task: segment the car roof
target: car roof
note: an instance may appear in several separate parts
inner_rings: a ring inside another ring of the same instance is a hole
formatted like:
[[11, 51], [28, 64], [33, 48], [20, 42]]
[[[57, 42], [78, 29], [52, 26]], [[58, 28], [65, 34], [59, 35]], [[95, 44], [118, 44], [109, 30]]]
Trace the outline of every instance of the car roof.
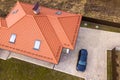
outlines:
[[83, 49], [80, 51], [81, 57], [80, 55], [80, 60], [85, 61], [87, 60], [87, 56], [88, 54], [87, 50]]

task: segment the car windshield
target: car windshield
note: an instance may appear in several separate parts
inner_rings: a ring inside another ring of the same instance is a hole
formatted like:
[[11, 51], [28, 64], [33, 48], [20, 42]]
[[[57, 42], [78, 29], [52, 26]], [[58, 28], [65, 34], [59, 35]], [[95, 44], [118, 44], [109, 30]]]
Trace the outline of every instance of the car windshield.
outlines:
[[79, 60], [79, 64], [82, 65], [86, 65], [86, 62], [80, 61]]

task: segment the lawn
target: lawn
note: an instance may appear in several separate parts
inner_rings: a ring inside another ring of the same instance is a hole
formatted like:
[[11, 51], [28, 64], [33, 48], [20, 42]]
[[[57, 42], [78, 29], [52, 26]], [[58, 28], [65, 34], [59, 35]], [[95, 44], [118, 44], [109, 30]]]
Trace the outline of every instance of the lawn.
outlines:
[[120, 80], [120, 51], [116, 51], [116, 56], [117, 56], [115, 60], [116, 62], [116, 66], [117, 78], [115, 79]]
[[112, 77], [112, 55], [111, 57], [112, 54], [110, 50], [108, 50], [107, 53], [107, 80], [113, 80]]
[[120, 80], [120, 51], [114, 51], [114, 52], [110, 50], [108, 50], [107, 53], [107, 80]]
[[12, 59], [7, 60], [3, 61], [5, 60], [0, 60], [0, 80], [84, 80], [77, 77], [73, 76], [63, 73], [53, 70], [39, 66], [29, 63], [22, 61], [12, 58]]
[[[103, 30], [107, 31], [116, 32], [120, 33], [120, 28], [118, 28], [110, 26], [98, 24], [90, 22], [84, 21], [82, 21], [81, 26], [82, 27], [90, 28], [99, 30]], [[97, 27], [96, 29], [96, 26], [99, 26], [99, 28]], [[84, 24], [88, 23], [87, 24], [87, 25]]]

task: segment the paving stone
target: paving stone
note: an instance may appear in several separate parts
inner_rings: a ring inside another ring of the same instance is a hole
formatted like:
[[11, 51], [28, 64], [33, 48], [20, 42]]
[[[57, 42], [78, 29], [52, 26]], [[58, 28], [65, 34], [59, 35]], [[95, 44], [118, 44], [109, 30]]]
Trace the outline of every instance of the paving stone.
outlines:
[[5, 50], [1, 49], [0, 50], [0, 59], [6, 60], [10, 54], [10, 51]]

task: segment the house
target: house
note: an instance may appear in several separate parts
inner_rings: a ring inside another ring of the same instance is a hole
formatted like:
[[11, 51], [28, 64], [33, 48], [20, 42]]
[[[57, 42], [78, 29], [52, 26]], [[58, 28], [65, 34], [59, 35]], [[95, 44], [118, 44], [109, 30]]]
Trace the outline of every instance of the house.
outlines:
[[78, 33], [79, 27], [81, 20], [82, 16], [77, 14], [73, 14], [61, 11], [48, 8], [41, 6], [40, 7], [38, 3], [37, 2], [35, 6], [30, 4], [24, 3], [18, 1], [13, 8], [6, 18], [0, 18], [0, 48], [8, 50], [15, 52], [19, 54], [25, 55], [30, 57], [42, 60], [56, 64], [58, 64], [60, 57], [62, 49], [65, 48], [73, 50], [74, 49]]

